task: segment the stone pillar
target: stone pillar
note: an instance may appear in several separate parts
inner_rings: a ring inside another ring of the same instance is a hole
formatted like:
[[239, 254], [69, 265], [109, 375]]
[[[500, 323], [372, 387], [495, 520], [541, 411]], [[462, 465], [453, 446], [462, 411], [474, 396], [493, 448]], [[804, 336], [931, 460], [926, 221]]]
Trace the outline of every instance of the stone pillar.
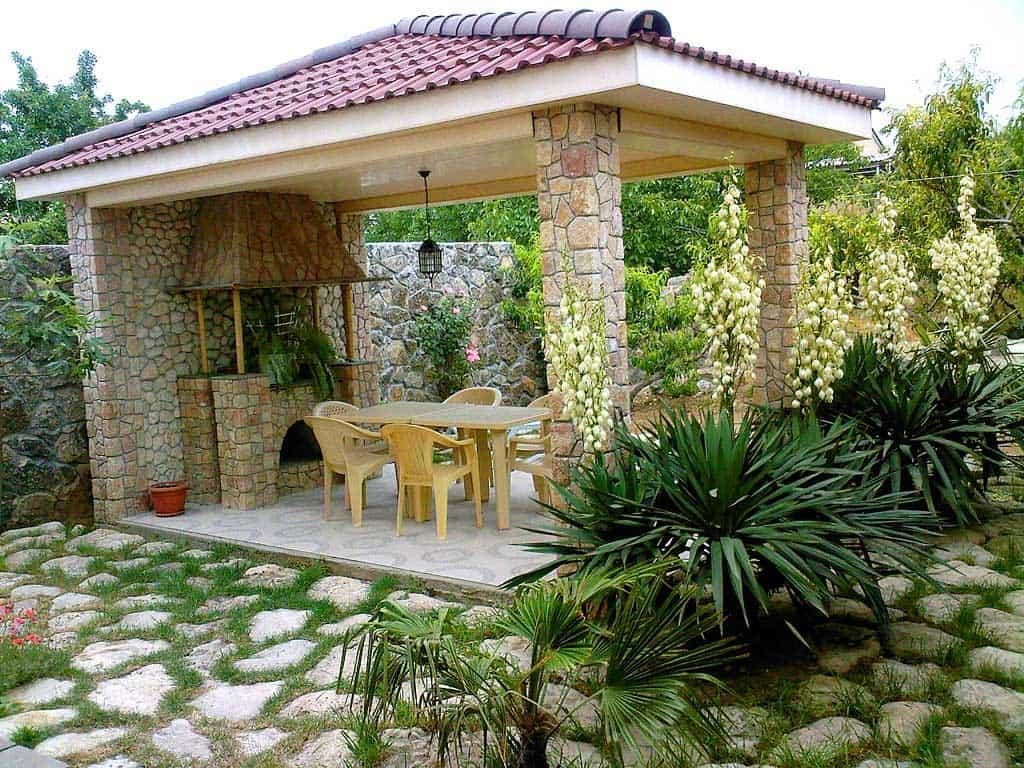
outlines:
[[211, 379], [206, 376], [193, 377], [178, 377], [177, 382], [182, 438], [185, 479], [189, 486], [189, 501], [201, 504], [218, 504], [221, 498], [216, 424]]
[[221, 376], [210, 378], [216, 414], [217, 450], [220, 475], [221, 501], [224, 506], [236, 509], [251, 509], [276, 503], [278, 499], [277, 478], [278, 447], [275, 437], [269, 379], [261, 373], [237, 376]]
[[138, 453], [136, 437], [142, 429], [136, 399], [138, 384], [124, 363], [129, 353], [122, 298], [131, 288], [131, 273], [121, 268], [127, 250], [127, 221], [123, 211], [88, 208], [83, 197], [76, 195], [65, 200], [71, 264], [76, 297], [95, 328], [94, 332], [107, 346], [111, 363], [99, 366], [83, 382], [95, 518], [99, 521], [116, 519], [137, 511], [140, 492], [138, 485]]
[[763, 292], [760, 322], [761, 345], [759, 349], [753, 399], [755, 403], [778, 405], [785, 402], [789, 361], [795, 346], [795, 330], [793, 324], [796, 291], [801, 266], [808, 258], [807, 198], [803, 144], [789, 143], [786, 158], [747, 165], [745, 169], [745, 200], [749, 213], [749, 242], [751, 249], [762, 257], [764, 263], [763, 276], [766, 284]]
[[[575, 272], [572, 277], [596, 298], [603, 300], [607, 320], [608, 364], [614, 406], [625, 416], [629, 415], [628, 358], [625, 313], [625, 270], [623, 258], [620, 166], [617, 110], [584, 102], [534, 112], [534, 125], [545, 313], [549, 320], [556, 315], [566, 278], [562, 266], [563, 254], [567, 254]], [[573, 461], [581, 450], [571, 423], [563, 417], [560, 401], [555, 403], [553, 427], [556, 481], [565, 482]], [[550, 369], [547, 382], [552, 389], [557, 384]]]

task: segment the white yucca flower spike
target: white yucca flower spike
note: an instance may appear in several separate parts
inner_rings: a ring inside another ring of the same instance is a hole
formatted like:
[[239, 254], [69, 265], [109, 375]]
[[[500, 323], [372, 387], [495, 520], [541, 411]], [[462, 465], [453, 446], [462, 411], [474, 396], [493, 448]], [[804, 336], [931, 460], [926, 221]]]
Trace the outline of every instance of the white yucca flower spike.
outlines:
[[792, 408], [811, 409], [817, 402], [831, 402], [834, 396], [833, 383], [842, 376], [846, 349], [853, 343], [849, 328], [852, 302], [846, 280], [834, 270], [831, 254], [827, 254], [818, 264], [809, 266], [803, 274], [795, 295], [796, 309], [793, 322], [796, 332], [796, 348], [790, 360], [790, 385], [793, 392]]
[[949, 330], [953, 355], [967, 357], [976, 352], [983, 342], [983, 332], [990, 319], [988, 312], [993, 299], [1000, 272], [1002, 260], [995, 237], [989, 232], [979, 230], [975, 218], [974, 196], [975, 182], [970, 174], [961, 178], [957, 206], [961, 224], [959, 240], [952, 232], [935, 241], [929, 249], [931, 265], [939, 275], [937, 289], [944, 312], [944, 320]]
[[566, 252], [562, 259], [566, 281], [557, 317], [553, 323], [549, 322], [544, 337], [545, 356], [555, 375], [557, 383], [556, 390], [562, 394], [566, 414], [573, 423], [587, 452], [600, 450], [607, 446], [611, 434], [613, 409], [607, 370], [608, 350], [606, 335], [606, 318], [602, 301], [585, 296], [582, 290], [571, 277], [575, 270]]
[[880, 195], [876, 212], [879, 227], [884, 236], [868, 257], [861, 272], [859, 286], [867, 329], [873, 335], [880, 350], [896, 353], [905, 351], [908, 345], [906, 331], [911, 309], [915, 303], [918, 286], [913, 268], [895, 240], [896, 218], [896, 208], [888, 197]]
[[748, 247], [746, 235], [746, 213], [734, 175], [730, 180], [720, 206], [713, 220], [712, 233], [714, 238], [710, 255], [700, 280], [695, 282], [693, 290], [697, 321], [708, 338], [708, 354], [712, 371], [712, 396], [716, 406], [732, 406], [738, 391], [753, 379], [759, 338], [758, 327], [763, 281], [760, 277], [761, 263]]

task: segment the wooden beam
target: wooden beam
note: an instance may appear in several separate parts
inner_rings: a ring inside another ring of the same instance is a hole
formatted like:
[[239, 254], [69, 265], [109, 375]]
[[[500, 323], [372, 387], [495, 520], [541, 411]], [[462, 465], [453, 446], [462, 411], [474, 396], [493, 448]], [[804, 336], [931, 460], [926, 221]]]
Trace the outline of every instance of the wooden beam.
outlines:
[[[430, 200], [432, 205], [459, 202], [469, 202], [536, 193], [536, 175], [520, 177], [430, 189]], [[336, 202], [334, 207], [341, 212], [362, 212], [421, 207], [423, 203], [423, 194], [421, 190], [398, 194]]]
[[728, 168], [728, 163], [706, 159], [699, 159], [676, 156], [667, 157], [659, 157], [623, 162], [621, 166], [621, 176], [623, 181], [627, 182], [663, 178], [667, 178]]
[[342, 290], [343, 316], [345, 331], [345, 353], [348, 360], [357, 360], [355, 319], [353, 289], [351, 285], [343, 285]]
[[[290, 153], [276, 153], [268, 157], [205, 166], [186, 171], [90, 189], [86, 195], [89, 207], [110, 207], [141, 204], [264, 187], [272, 183], [307, 176], [328, 176], [333, 172], [412, 157], [420, 157], [454, 147], [479, 147], [494, 146], [498, 151], [505, 143], [534, 138], [531, 112], [521, 112], [461, 122], [455, 125], [407, 130], [387, 136], [378, 136]], [[265, 133], [268, 126], [260, 126], [261, 133]]]
[[243, 335], [243, 322], [241, 300], [241, 293], [237, 288], [232, 290], [233, 319], [235, 340], [236, 368], [238, 375], [245, 374], [245, 355]]
[[209, 373], [209, 366], [204, 305], [203, 295], [201, 291], [194, 291], [194, 297], [197, 319], [199, 343], [200, 368], [202, 373]]
[[642, 136], [648, 141], [658, 140], [677, 149], [671, 153], [722, 160], [731, 153], [738, 155], [742, 153], [751, 155], [751, 159], [777, 159], [785, 156], [787, 149], [787, 140], [655, 114], [623, 109], [620, 113], [620, 141], [624, 144], [643, 143]]

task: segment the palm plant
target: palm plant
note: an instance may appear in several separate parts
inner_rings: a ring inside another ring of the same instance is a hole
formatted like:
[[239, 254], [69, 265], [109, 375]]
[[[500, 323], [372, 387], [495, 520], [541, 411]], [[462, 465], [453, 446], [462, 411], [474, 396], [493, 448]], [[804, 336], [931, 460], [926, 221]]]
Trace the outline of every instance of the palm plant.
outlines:
[[[693, 585], [680, 584], [668, 570], [676, 564], [657, 562], [622, 570], [596, 569], [574, 578], [532, 583], [519, 590], [510, 608], [496, 623], [496, 631], [523, 637], [530, 643], [529, 667], [524, 670], [459, 634], [448, 609], [431, 616], [416, 615], [390, 602], [381, 603], [373, 620], [356, 632], [354, 690], [364, 691], [363, 722], [380, 722], [410, 691], [420, 717], [436, 732], [439, 763], [453, 765], [467, 733], [482, 730], [485, 753], [504, 767], [546, 768], [548, 740], [584, 706], [597, 708], [605, 747], [621, 760], [621, 750], [645, 744], [657, 751], [669, 751], [672, 738], [707, 739], [721, 734], [699, 707], [697, 684], [718, 684], [711, 670], [740, 656], [738, 646], [726, 639], [708, 640], [705, 636], [715, 618], [695, 608]], [[548, 686], [554, 678], [568, 686], [585, 683], [590, 695], [567, 699]]]
[[769, 594], [784, 588], [796, 602], [825, 613], [830, 596], [861, 590], [883, 623], [887, 614], [877, 586], [879, 571], [870, 553], [882, 551], [905, 568], [914, 569], [920, 535], [934, 527], [930, 513], [902, 508], [899, 496], [879, 491], [880, 481], [864, 480], [861, 455], [846, 450], [852, 428], [838, 423], [823, 433], [812, 419], [746, 417], [735, 427], [728, 411], [696, 417], [678, 412], [664, 414], [661, 421], [636, 434], [620, 424], [612, 455], [581, 465], [570, 488], [561, 489], [565, 506], [547, 509], [558, 524], [537, 531], [548, 537], [527, 548], [555, 556], [549, 563], [514, 580], [522, 584], [563, 566], [602, 570], [663, 557], [679, 558], [693, 584], [708, 588], [721, 619], [741, 617], [747, 627], [769, 611]]

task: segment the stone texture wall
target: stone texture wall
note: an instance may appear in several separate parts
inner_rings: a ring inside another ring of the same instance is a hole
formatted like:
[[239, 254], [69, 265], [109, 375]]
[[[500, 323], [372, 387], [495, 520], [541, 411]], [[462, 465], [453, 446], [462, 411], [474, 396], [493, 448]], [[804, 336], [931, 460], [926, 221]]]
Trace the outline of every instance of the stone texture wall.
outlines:
[[783, 404], [786, 400], [786, 381], [790, 356], [794, 350], [795, 332], [792, 322], [795, 305], [795, 294], [801, 266], [808, 258], [808, 206], [803, 145], [790, 143], [786, 158], [749, 165], [745, 169], [745, 202], [749, 212], [749, 246], [765, 260], [763, 274], [766, 285], [762, 295], [762, 308], [760, 321], [761, 343], [759, 350], [753, 399], [756, 404]]
[[109, 346], [110, 363], [99, 367], [86, 381], [84, 387], [96, 519], [115, 519], [146, 506], [149, 483], [183, 477], [182, 442], [177, 399], [177, 377], [197, 371], [197, 341], [193, 308], [187, 296], [167, 292], [167, 287], [182, 284], [189, 247], [192, 221], [192, 203], [183, 202], [132, 209], [91, 209], [80, 196], [67, 199], [69, 242], [76, 293], [98, 328], [97, 333]]
[[[14, 350], [0, 349], [0, 531], [55, 519], [67, 522], [91, 522], [93, 512], [84, 401], [80, 384], [75, 380], [55, 377], [46, 372], [43, 360], [17, 355]], [[15, 250], [0, 261], [0, 307], [8, 300], [20, 298], [29, 286], [27, 279], [15, 276], [27, 272], [32, 276], [70, 275], [70, 265], [67, 246], [24, 246]]]
[[[617, 139], [618, 129], [616, 109], [580, 102], [533, 113], [534, 125], [545, 311], [550, 319], [557, 311], [566, 277], [562, 260], [567, 254], [574, 273], [572, 278], [588, 289], [593, 298], [603, 300], [607, 323], [608, 363], [614, 404], [624, 415], [629, 413], [629, 372], [625, 310], [625, 272], [622, 237], [620, 159]], [[578, 456], [579, 446], [571, 423], [561, 417], [560, 403], [554, 403], [556, 421], [553, 425], [556, 480], [567, 481], [570, 464]], [[554, 386], [553, 374], [548, 371], [549, 385]]]
[[179, 377], [177, 383], [183, 446], [184, 477], [189, 485], [189, 501], [201, 504], [219, 504], [221, 497], [220, 474], [217, 449], [217, 432], [212, 385], [209, 376], [194, 377]]
[[509, 294], [501, 266], [511, 264], [512, 246], [507, 243], [451, 243], [442, 245], [444, 270], [436, 279], [434, 289], [418, 272], [417, 243], [373, 243], [366, 246], [371, 276], [386, 277], [388, 281], [368, 284], [372, 343], [379, 351], [381, 363], [379, 378], [382, 396], [388, 399], [426, 400], [437, 397], [428, 378], [424, 374], [426, 362], [418, 357], [413, 331], [414, 317], [420, 306], [428, 303], [431, 293], [447, 289], [463, 293], [476, 304], [476, 329], [474, 336], [480, 349], [482, 365], [473, 372], [471, 384], [497, 387], [502, 392], [505, 404], [525, 404], [544, 393], [544, 367], [539, 361], [539, 347], [534, 335], [514, 328], [504, 319], [500, 304]]

